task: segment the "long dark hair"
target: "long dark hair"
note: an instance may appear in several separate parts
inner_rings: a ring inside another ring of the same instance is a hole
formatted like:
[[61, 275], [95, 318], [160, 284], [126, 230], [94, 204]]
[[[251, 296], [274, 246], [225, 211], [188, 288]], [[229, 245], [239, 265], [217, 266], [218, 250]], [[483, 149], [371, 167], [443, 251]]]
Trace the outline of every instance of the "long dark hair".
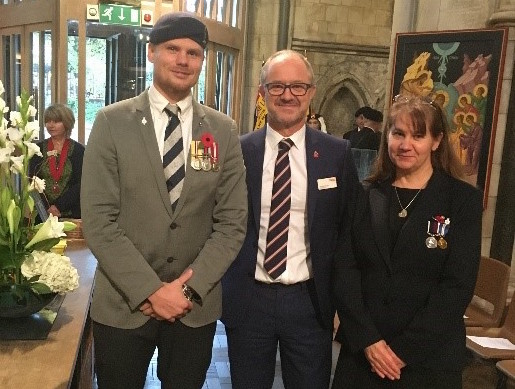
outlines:
[[440, 106], [434, 102], [423, 97], [414, 97], [396, 96], [389, 112], [385, 128], [382, 134], [378, 156], [372, 170], [371, 174], [365, 181], [372, 182], [381, 181], [390, 178], [394, 178], [396, 168], [389, 156], [388, 151], [388, 134], [393, 128], [396, 118], [402, 114], [408, 115], [410, 118], [416, 133], [424, 135], [429, 131], [430, 135], [436, 140], [442, 134], [442, 138], [437, 149], [431, 153], [431, 162], [434, 169], [442, 171], [458, 179], [463, 179], [463, 168], [450, 143], [449, 136], [449, 126], [445, 116]]

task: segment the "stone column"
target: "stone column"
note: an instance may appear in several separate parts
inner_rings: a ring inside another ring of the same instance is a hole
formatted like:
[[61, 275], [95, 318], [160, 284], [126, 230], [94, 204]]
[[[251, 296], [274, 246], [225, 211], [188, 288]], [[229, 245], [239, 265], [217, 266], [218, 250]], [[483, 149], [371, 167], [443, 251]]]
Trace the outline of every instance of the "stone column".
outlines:
[[515, 73], [515, 0], [497, 0], [494, 11], [488, 21], [488, 27], [508, 27], [509, 31], [504, 68], [495, 144], [496, 148], [493, 158], [493, 164], [499, 164], [499, 184], [497, 188], [497, 196], [490, 251], [490, 256], [498, 259], [512, 266], [512, 274], [510, 278], [510, 292], [515, 288], [515, 260], [514, 256], [515, 218], [515, 198], [513, 194], [515, 187], [515, 157], [513, 151], [515, 147], [515, 85], [513, 81]]

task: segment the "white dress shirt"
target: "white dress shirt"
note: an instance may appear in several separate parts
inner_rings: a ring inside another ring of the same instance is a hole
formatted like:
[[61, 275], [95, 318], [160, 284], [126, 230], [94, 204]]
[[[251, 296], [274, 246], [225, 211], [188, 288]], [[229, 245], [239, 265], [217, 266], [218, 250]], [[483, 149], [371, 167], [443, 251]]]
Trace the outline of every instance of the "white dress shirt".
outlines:
[[[164, 110], [169, 104], [169, 102], [152, 84], [149, 89], [149, 95], [150, 107], [157, 141], [161, 157], [163, 159], [164, 139], [165, 130], [169, 120], [169, 116]], [[183, 144], [184, 160], [186, 161], [185, 166], [185, 170], [188, 162], [189, 145], [190, 145], [192, 138], [192, 124], [193, 118], [192, 97], [191, 92], [187, 97], [176, 103], [180, 110], [178, 115], [181, 125]]]
[[279, 149], [278, 144], [284, 137], [267, 125], [264, 156], [262, 181], [260, 222], [258, 246], [257, 263], [255, 277], [258, 281], [269, 283], [278, 282], [285, 284], [291, 284], [308, 280], [312, 277], [312, 271], [307, 223], [307, 178], [305, 136], [305, 126], [290, 137], [294, 143], [289, 152], [291, 175], [291, 206], [287, 248], [287, 260], [286, 270], [275, 280], [271, 278], [263, 266], [266, 247], [266, 238], [268, 229], [275, 164]]

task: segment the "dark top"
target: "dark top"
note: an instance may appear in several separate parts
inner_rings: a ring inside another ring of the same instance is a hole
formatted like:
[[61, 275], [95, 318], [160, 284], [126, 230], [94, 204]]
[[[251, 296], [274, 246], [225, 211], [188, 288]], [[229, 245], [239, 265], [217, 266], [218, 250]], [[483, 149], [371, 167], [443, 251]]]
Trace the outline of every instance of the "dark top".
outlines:
[[[44, 193], [41, 197], [46, 203], [47, 210], [51, 205], [55, 205], [61, 212], [61, 217], [70, 218], [81, 218], [80, 199], [80, 192], [83, 158], [85, 149], [83, 145], [71, 139], [66, 161], [63, 167], [63, 173], [56, 183], [50, 173], [48, 150], [48, 144], [50, 137], [38, 143], [43, 157], [35, 156], [30, 160], [29, 173], [31, 176], [35, 175], [40, 178], [45, 180], [45, 189]], [[59, 154], [56, 158], [56, 164], [59, 164]]]
[[[369, 185], [364, 196], [359, 198], [352, 230], [352, 239], [342, 241], [335, 256], [335, 279], [333, 291], [341, 324], [336, 337], [342, 344], [342, 352], [357, 357], [365, 370], [371, 370], [364, 356], [364, 348], [383, 339], [407, 366], [424, 371], [448, 371], [459, 372], [463, 367], [466, 354], [463, 314], [473, 295], [480, 258], [482, 203], [480, 192], [470, 185], [436, 170], [425, 188], [408, 208], [406, 218], [399, 218], [400, 207], [390, 180]], [[428, 228], [433, 232], [434, 218], [450, 221], [444, 237], [446, 247], [430, 247]], [[400, 190], [399, 196], [404, 208], [415, 193]]]

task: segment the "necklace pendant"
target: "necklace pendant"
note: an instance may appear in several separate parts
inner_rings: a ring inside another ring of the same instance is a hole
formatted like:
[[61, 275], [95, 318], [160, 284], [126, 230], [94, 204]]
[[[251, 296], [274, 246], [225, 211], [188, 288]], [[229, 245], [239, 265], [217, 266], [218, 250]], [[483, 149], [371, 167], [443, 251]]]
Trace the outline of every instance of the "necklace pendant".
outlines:
[[407, 211], [406, 209], [402, 209], [398, 214], [399, 217], [404, 218], [407, 216]]

